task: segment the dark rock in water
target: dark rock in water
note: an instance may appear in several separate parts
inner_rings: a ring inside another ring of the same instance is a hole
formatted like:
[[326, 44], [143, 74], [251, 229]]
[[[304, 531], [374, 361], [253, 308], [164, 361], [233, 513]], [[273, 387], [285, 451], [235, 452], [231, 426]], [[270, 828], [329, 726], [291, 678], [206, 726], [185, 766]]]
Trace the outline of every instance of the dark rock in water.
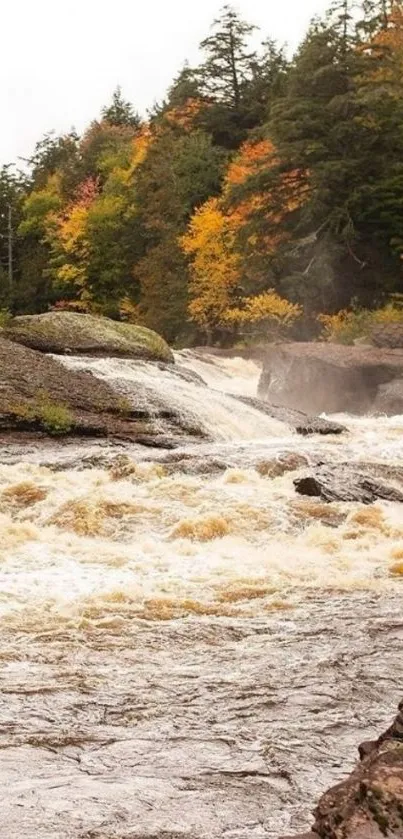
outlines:
[[[318, 497], [327, 502], [340, 501], [370, 504], [379, 499], [398, 502], [403, 502], [403, 486], [402, 490], [380, 480], [376, 473], [380, 474], [383, 469], [376, 469], [377, 465], [353, 464], [338, 464], [336, 465], [320, 466], [312, 473], [294, 480], [294, 485], [298, 494], [313, 497]], [[390, 476], [392, 480], [397, 480], [402, 484], [402, 476], [395, 474]], [[387, 476], [387, 465], [383, 473]]]
[[372, 409], [375, 413], [382, 413], [390, 416], [403, 414], [403, 378], [401, 378], [380, 386], [374, 403]]
[[281, 422], [283, 422], [293, 428], [300, 434], [305, 436], [315, 434], [327, 435], [334, 434], [338, 435], [347, 431], [346, 427], [336, 422], [330, 421], [317, 416], [309, 416], [301, 411], [268, 403], [261, 399], [253, 397], [243, 396], [230, 396]]
[[293, 839], [380, 839], [388, 836], [392, 839], [401, 839], [403, 835], [403, 701], [399, 706], [399, 713], [391, 727], [375, 742], [362, 744], [359, 749], [361, 762], [347, 779], [324, 794], [315, 812], [315, 822], [311, 831]]
[[297, 409], [312, 414], [345, 412], [363, 414], [372, 411], [380, 387], [397, 379], [403, 378], [403, 349], [380, 349], [373, 347], [344, 346], [326, 343], [292, 343], [267, 346], [263, 360], [263, 368], [259, 386], [259, 397], [287, 408]]

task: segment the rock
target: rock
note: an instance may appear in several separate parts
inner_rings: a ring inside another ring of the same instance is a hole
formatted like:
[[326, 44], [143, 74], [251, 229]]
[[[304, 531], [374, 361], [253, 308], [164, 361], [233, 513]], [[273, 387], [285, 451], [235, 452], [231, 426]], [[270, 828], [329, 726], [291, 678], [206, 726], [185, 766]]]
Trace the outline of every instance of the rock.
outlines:
[[[158, 415], [146, 416], [142, 406], [137, 410], [135, 403], [126, 401], [106, 383], [88, 373], [70, 370], [51, 357], [17, 344], [13, 344], [0, 337], [0, 432], [8, 438], [14, 433], [37, 433], [49, 435], [104, 437], [110, 436], [132, 442], [146, 442], [154, 445], [162, 435], [156, 428], [154, 420], [159, 420]], [[173, 432], [176, 429], [178, 439], [183, 433], [176, 416], [167, 446], [171, 449]]]
[[291, 343], [267, 346], [263, 362], [263, 368], [259, 386], [259, 397], [283, 407], [296, 409], [311, 414], [346, 412], [362, 414], [372, 410], [377, 396], [379, 387], [395, 380], [403, 378], [403, 349], [380, 349], [373, 347], [344, 346], [326, 343]]
[[374, 743], [361, 745], [360, 750], [361, 761], [349, 777], [326, 793], [321, 799], [315, 813], [315, 821], [311, 833], [303, 834], [293, 839], [365, 839], [380, 839], [386, 836], [396, 839], [403, 837], [403, 701], [399, 707], [399, 713], [391, 727]]
[[298, 433], [305, 436], [315, 434], [327, 435], [332, 434], [341, 434], [349, 430], [341, 424], [316, 416], [309, 416], [301, 411], [268, 403], [259, 398], [229, 394], [233, 398], [253, 407], [257, 410], [292, 427]]
[[371, 339], [373, 344], [378, 347], [385, 348], [403, 348], [403, 322], [395, 322], [397, 323], [381, 324], [377, 325], [371, 332]]
[[385, 414], [390, 416], [403, 414], [403, 378], [401, 378], [380, 386], [378, 390], [376, 398], [372, 407], [373, 411]]
[[156, 333], [146, 328], [101, 317], [70, 312], [50, 312], [45, 314], [15, 317], [3, 331], [2, 337], [44, 353], [120, 357], [133, 358], [170, 363], [174, 361], [172, 352], [164, 340]]
[[[397, 502], [403, 502], [403, 475], [395, 472], [389, 476], [386, 471], [388, 467], [382, 470], [382, 465], [372, 464], [337, 464], [317, 467], [314, 471], [294, 480], [294, 485], [298, 494], [313, 497], [318, 497], [327, 502], [340, 501], [370, 504], [379, 499]], [[383, 481], [384, 476], [399, 483], [401, 489]]]
[[261, 461], [256, 464], [256, 471], [263, 477], [273, 478], [280, 477], [287, 473], [297, 471], [309, 465], [308, 458], [304, 455], [292, 452], [287, 454], [281, 455], [274, 459]]

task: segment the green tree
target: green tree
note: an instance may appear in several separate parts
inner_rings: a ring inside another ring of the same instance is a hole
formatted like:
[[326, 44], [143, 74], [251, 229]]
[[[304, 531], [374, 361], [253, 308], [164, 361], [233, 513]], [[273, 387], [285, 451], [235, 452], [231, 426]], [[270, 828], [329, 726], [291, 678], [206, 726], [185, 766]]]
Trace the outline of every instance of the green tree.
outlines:
[[141, 119], [131, 103], [123, 98], [121, 87], [119, 85], [113, 93], [111, 105], [102, 108], [102, 119], [110, 125], [121, 127], [121, 126], [128, 126], [134, 128], [139, 128], [141, 124]]
[[241, 20], [237, 12], [227, 4], [223, 9], [221, 16], [213, 22], [213, 33], [201, 42], [201, 48], [206, 54], [206, 59], [200, 69], [200, 74], [203, 88], [206, 95], [235, 109], [239, 109], [241, 103], [243, 89], [251, 74], [251, 64], [255, 57], [255, 53], [248, 50], [247, 42], [255, 27]]
[[167, 121], [158, 130], [144, 162], [139, 168], [136, 179], [135, 188], [143, 229], [144, 257], [135, 265], [134, 274], [140, 285], [140, 309], [145, 325], [160, 330], [169, 341], [177, 341], [189, 331], [187, 324], [187, 293], [188, 277], [186, 260], [178, 241], [194, 208], [203, 203], [210, 195], [219, 193], [226, 158], [222, 151], [214, 147], [209, 137], [202, 131], [188, 131], [179, 124]]

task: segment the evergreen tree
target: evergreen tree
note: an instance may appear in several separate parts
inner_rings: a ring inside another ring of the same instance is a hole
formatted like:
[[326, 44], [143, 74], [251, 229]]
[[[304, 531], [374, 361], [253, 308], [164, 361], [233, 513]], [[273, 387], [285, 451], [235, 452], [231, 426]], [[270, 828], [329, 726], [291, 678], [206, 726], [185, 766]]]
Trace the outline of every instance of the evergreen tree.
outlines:
[[255, 27], [241, 20], [237, 12], [227, 4], [223, 9], [221, 17], [214, 21], [212, 34], [201, 42], [201, 49], [208, 55], [200, 70], [200, 74], [205, 94], [222, 103], [237, 110], [241, 105], [243, 89], [251, 74], [251, 64], [255, 57], [255, 53], [248, 50], [247, 42]]
[[182, 69], [174, 80], [168, 91], [168, 97], [165, 110], [185, 105], [188, 100], [197, 99], [201, 99], [202, 97], [200, 82], [198, 71], [191, 68], [186, 61]]
[[141, 124], [141, 120], [139, 115], [134, 109], [131, 103], [123, 98], [121, 87], [119, 85], [115, 90], [112, 97], [112, 101], [110, 105], [103, 108], [101, 113], [104, 121], [113, 126], [121, 127], [123, 126], [135, 128], [139, 128]]

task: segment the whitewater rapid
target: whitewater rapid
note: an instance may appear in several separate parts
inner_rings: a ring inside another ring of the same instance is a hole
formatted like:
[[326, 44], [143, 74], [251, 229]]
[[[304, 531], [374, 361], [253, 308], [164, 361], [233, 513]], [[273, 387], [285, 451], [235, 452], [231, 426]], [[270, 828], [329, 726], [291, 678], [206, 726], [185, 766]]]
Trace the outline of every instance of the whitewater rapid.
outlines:
[[26, 450], [20, 454], [4, 450], [0, 470], [0, 616], [1, 624], [0, 777], [3, 782], [0, 815], [7, 839], [147, 837], [261, 839], [308, 826], [310, 805], [322, 790], [342, 777], [354, 758], [354, 744], [384, 727], [398, 700], [403, 675], [401, 601], [403, 573], [403, 513], [398, 504], [326, 504], [294, 495], [295, 471], [275, 474], [283, 457], [302, 456], [310, 462], [377, 461], [403, 465], [403, 418], [341, 418], [350, 430], [346, 437], [300, 438], [288, 427], [237, 401], [236, 395], [256, 396], [260, 368], [254, 361], [184, 351], [176, 355], [176, 369], [125, 360], [66, 358], [63, 363], [109, 380], [129, 401], [132, 395], [157, 409], [174, 406], [188, 424], [200, 427], [207, 439], [170, 453], [109, 444]]

